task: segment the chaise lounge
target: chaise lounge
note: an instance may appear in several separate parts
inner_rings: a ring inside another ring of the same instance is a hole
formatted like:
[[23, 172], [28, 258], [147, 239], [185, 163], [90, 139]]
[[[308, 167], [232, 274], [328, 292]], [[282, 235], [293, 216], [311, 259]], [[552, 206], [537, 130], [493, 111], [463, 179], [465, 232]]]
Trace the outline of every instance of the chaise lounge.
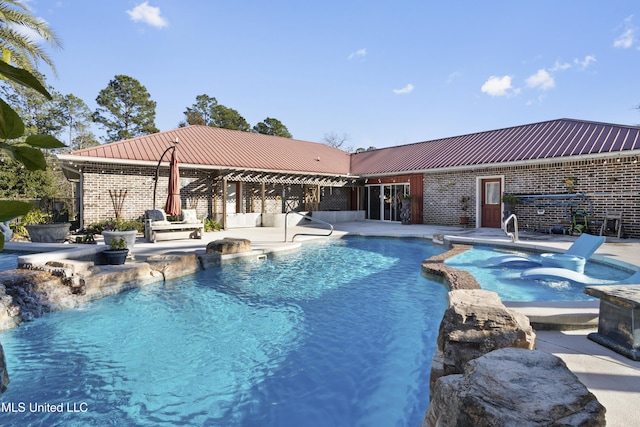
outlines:
[[563, 253], [545, 253], [541, 254], [540, 261], [521, 255], [502, 255], [479, 261], [477, 264], [482, 267], [497, 267], [526, 268], [543, 266], [544, 267], [562, 267], [574, 270], [582, 273], [584, 268], [585, 263], [597, 250], [605, 241], [605, 237], [599, 236], [594, 236], [584, 233]]
[[155, 243], [160, 240], [181, 239], [188, 238], [201, 239], [204, 232], [204, 224], [202, 220], [198, 220], [195, 209], [182, 209], [182, 220], [173, 222], [168, 220], [165, 211], [161, 209], [145, 210], [145, 239], [149, 242]]

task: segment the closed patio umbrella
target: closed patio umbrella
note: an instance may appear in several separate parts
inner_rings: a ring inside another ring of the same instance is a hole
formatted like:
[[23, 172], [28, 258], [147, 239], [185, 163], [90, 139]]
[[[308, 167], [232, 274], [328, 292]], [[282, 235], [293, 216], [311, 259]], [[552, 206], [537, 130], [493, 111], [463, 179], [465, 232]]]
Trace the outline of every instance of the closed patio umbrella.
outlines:
[[179, 170], [177, 158], [177, 149], [174, 149], [171, 157], [169, 175], [168, 192], [168, 196], [165, 208], [166, 215], [172, 215], [176, 216], [181, 214], [181, 205], [179, 181]]

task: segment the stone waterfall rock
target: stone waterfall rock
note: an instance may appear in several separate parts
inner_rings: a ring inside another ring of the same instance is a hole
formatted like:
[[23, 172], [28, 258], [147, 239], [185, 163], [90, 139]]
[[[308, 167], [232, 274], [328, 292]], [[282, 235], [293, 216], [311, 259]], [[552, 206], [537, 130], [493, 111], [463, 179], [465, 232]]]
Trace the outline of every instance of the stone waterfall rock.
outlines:
[[515, 311], [507, 309], [502, 303], [498, 295], [494, 292], [476, 289], [470, 290], [455, 290], [448, 293], [449, 306], [444, 313], [440, 326], [436, 352], [433, 358], [431, 370], [431, 387], [432, 393], [435, 381], [441, 376], [462, 373], [465, 365], [471, 360], [497, 349], [508, 347], [531, 349], [535, 348], [535, 333], [531, 326], [527, 317]]
[[421, 427], [472, 426], [476, 427], [517, 426], [575, 426], [588, 427], [605, 425], [605, 409], [558, 357], [541, 351], [506, 348], [491, 352], [469, 362], [461, 374], [449, 375], [438, 379], [427, 414], [422, 422]]
[[250, 240], [246, 239], [234, 238], [227, 238], [229, 237], [213, 241], [208, 243], [206, 249], [206, 253], [211, 253], [216, 252], [222, 255], [248, 252], [252, 252], [251, 244]]
[[10, 329], [24, 320], [28, 321], [40, 317], [45, 313], [78, 307], [78, 302], [74, 296], [70, 287], [65, 285], [62, 278], [54, 276], [51, 272], [32, 270], [9, 270], [0, 273], [0, 309], [0, 330]]

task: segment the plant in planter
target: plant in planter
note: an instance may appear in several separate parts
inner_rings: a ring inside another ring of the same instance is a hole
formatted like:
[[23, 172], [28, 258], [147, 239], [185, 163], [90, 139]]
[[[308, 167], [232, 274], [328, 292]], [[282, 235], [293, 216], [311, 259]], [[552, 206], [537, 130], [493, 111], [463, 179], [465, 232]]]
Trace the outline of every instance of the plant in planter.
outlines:
[[411, 223], [411, 201], [413, 197], [408, 194], [404, 194], [401, 199], [401, 210], [400, 215], [401, 223], [406, 225]]
[[512, 194], [505, 193], [502, 197], [502, 201], [504, 205], [504, 219], [508, 218], [510, 215], [515, 214], [515, 207], [521, 200], [519, 196]]
[[470, 197], [466, 196], [462, 196], [460, 200], [461, 206], [462, 214], [460, 217], [460, 224], [463, 225], [467, 225], [469, 222], [469, 217], [467, 213], [469, 206]]
[[[39, 134], [35, 135], [25, 135], [25, 126], [23, 121], [20, 117], [4, 100], [0, 99], [0, 146], [0, 153], [20, 163], [29, 171], [46, 170], [46, 161], [41, 149], [52, 149], [65, 147], [65, 145], [52, 136]], [[54, 99], [39, 80], [32, 74], [26, 70], [12, 66], [5, 58], [0, 64], [0, 75], [5, 80], [34, 90], [49, 100]], [[32, 205], [26, 202], [7, 200], [0, 202], [0, 221], [5, 222], [26, 214], [32, 209]], [[0, 252], [4, 247], [5, 233], [0, 233]]]
[[125, 240], [128, 249], [133, 248], [135, 244], [137, 233], [138, 235], [137, 223], [134, 221], [108, 220], [104, 222], [102, 233], [106, 245], [110, 245], [112, 239], [117, 238], [121, 238]]
[[32, 242], [41, 243], [61, 243], [65, 241], [69, 232], [71, 224], [69, 222], [57, 223], [51, 222], [51, 215], [46, 214], [38, 209], [33, 209], [22, 217], [22, 222]]
[[121, 237], [116, 237], [111, 239], [110, 244], [110, 248], [102, 252], [105, 262], [109, 265], [120, 265], [124, 264], [129, 251], [125, 239]]

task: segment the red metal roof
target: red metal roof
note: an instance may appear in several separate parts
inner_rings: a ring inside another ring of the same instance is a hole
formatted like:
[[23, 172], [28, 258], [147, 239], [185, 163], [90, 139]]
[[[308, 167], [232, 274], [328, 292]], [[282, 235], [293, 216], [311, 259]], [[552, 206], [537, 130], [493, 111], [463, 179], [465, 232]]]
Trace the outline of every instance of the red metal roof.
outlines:
[[[349, 173], [350, 157], [348, 153], [324, 144], [205, 126], [194, 125], [117, 142], [102, 145], [73, 152], [72, 156], [140, 161], [158, 161], [167, 147], [172, 146], [174, 141], [178, 139], [178, 157], [181, 167], [188, 165], [201, 165], [227, 167], [233, 169], [265, 170], [337, 175], [345, 175]], [[168, 162], [169, 157], [165, 156], [164, 161]]]
[[521, 161], [532, 161], [584, 155], [621, 153], [625, 151], [640, 150], [640, 127], [608, 124], [567, 119], [549, 121], [411, 144], [381, 149], [354, 154], [351, 161], [351, 174], [356, 175], [389, 174], [401, 172], [422, 171], [433, 169], [482, 165]]
[[358, 153], [352, 155], [324, 144], [204, 126], [191, 126], [72, 152], [71, 156], [120, 160], [157, 162], [165, 150], [177, 139], [180, 165], [209, 166], [233, 169], [273, 171], [326, 175], [350, 175], [361, 176], [389, 174], [524, 161], [542, 161], [573, 156], [613, 154], [640, 150], [640, 127], [565, 119], [549, 121], [440, 139]]

